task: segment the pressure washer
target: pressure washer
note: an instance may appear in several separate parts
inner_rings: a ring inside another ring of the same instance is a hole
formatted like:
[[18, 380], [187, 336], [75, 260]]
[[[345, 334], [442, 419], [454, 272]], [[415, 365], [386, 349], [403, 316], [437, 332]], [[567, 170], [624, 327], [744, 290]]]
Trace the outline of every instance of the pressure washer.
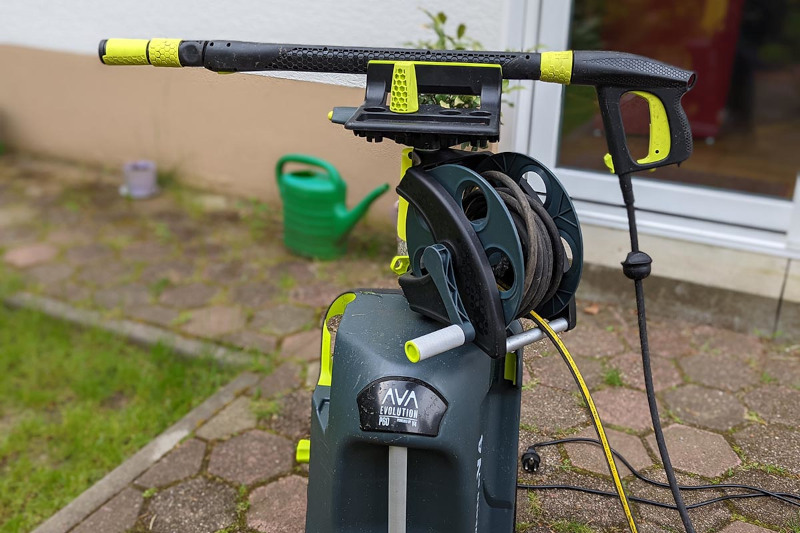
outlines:
[[[103, 64], [202, 67], [218, 72], [286, 71], [366, 74], [366, 96], [361, 106], [333, 108], [328, 119], [372, 143], [388, 139], [403, 145], [397, 231], [408, 252], [393, 259], [390, 267], [398, 274], [399, 290], [353, 289], [341, 295], [329, 307], [322, 330], [321, 370], [311, 404], [311, 439], [298, 443], [297, 460], [309, 462], [307, 533], [362, 532], [513, 532], [515, 521], [523, 347], [547, 336], [568, 363], [590, 410], [631, 531], [637, 528], [595, 405], [575, 363], [556, 333], [576, 327], [575, 294], [581, 277], [583, 246], [578, 216], [567, 192], [552, 171], [526, 154], [453, 149], [465, 145], [481, 149], [499, 140], [503, 79], [595, 86], [609, 149], [604, 161], [618, 177], [629, 221], [631, 251], [622, 263], [624, 274], [634, 281], [646, 388], [658, 448], [685, 531], [693, 531], [665, 446], [653, 391], [642, 281], [650, 274], [651, 258], [638, 248], [632, 174], [682, 162], [692, 154], [692, 134], [680, 100], [696, 81], [692, 72], [637, 55], [602, 51], [508, 52], [345, 47], [221, 41], [107, 39], [100, 43], [99, 54]], [[620, 107], [621, 98], [629, 92], [645, 100], [650, 112], [649, 154], [637, 160], [629, 153]], [[422, 94], [478, 95], [480, 107], [464, 109], [419, 102]], [[535, 472], [540, 461], [535, 446], [522, 457], [522, 468]], [[328, 321], [341, 315], [334, 343]], [[521, 318], [533, 319], [534, 328], [525, 330]]]

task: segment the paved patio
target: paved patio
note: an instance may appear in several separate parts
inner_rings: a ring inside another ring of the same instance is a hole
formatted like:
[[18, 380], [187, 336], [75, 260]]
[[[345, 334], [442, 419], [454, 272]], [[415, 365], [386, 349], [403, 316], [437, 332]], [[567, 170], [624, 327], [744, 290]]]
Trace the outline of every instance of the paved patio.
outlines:
[[[109, 175], [94, 169], [21, 157], [0, 157], [0, 255], [5, 265], [23, 278], [21, 291], [57, 299], [73, 307], [97, 311], [110, 320], [125, 319], [252, 352], [265, 369], [255, 384], [244, 389], [168, 454], [70, 531], [77, 532], [302, 532], [308, 469], [293, 462], [295, 442], [308, 435], [310, 395], [318, 373], [320, 316], [327, 304], [346, 287], [396, 287], [387, 265], [394, 248], [389, 229], [359, 228], [349, 257], [331, 263], [309, 262], [286, 253], [280, 241], [280, 220], [266, 205], [172, 187], [155, 200], [132, 202], [120, 198]], [[685, 484], [728, 482], [754, 484], [772, 490], [800, 492], [800, 348], [763, 338], [681, 321], [680, 317], [658, 316], [656, 308], [651, 323], [654, 377], [674, 466]], [[588, 381], [608, 430], [611, 444], [648, 475], [661, 480], [638, 360], [635, 315], [632, 309], [579, 301], [579, 328], [563, 336]], [[571, 435], [594, 436], [568, 371], [552, 348], [541, 342], [526, 352], [520, 449], [534, 442]], [[564, 491], [519, 492], [518, 532], [625, 531], [625, 522], [615, 500]], [[800, 513], [785, 504], [763, 499], [730, 501], [690, 511], [698, 531], [751, 532], [773, 530], [800, 531]], [[543, 449], [543, 467], [535, 476], [520, 472], [520, 482], [539, 484], [561, 483], [613, 490], [597, 447], [573, 444]], [[681, 530], [677, 513], [634, 504], [641, 532]], [[628, 476], [624, 481], [632, 494], [671, 502], [668, 491], [654, 489]], [[686, 496], [689, 502], [725, 494], [720, 490]]]

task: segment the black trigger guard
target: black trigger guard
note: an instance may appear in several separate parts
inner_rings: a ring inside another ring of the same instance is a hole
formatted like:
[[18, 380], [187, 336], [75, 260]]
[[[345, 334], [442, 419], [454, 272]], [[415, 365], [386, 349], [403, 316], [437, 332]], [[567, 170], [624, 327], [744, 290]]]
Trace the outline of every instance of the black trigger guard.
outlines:
[[[475, 331], [475, 344], [492, 358], [505, 357], [507, 340], [504, 315], [494, 276], [481, 242], [460, 207], [449, 193], [435, 179], [416, 167], [408, 169], [396, 189], [397, 193], [410, 203], [409, 217], [416, 216], [421, 217], [436, 242], [446, 246], [452, 257], [455, 280], [464, 308]], [[442, 309], [438, 308], [428, 313], [425, 308], [431, 304], [426, 300], [424, 291], [409, 291], [404, 293], [412, 309], [431, 318], [441, 320]]]
[[[685, 161], [693, 153], [693, 143], [689, 122], [681, 103], [681, 98], [686, 93], [686, 88], [674, 87], [640, 88], [634, 89], [612, 86], [598, 86], [597, 91], [600, 110], [606, 134], [607, 143], [614, 167], [614, 173], [621, 175], [653, 169]], [[640, 164], [632, 156], [628, 148], [621, 110], [621, 99], [624, 94], [636, 90], [651, 93], [660, 99], [664, 107], [669, 125], [671, 140], [670, 152], [666, 158], [652, 163]]]

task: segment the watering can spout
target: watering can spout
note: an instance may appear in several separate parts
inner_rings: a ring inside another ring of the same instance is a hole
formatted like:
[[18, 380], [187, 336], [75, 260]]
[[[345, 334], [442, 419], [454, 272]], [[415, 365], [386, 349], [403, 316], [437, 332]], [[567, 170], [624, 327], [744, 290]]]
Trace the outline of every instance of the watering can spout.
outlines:
[[346, 207], [342, 206], [342, 215], [338, 222], [340, 222], [338, 230], [339, 236], [342, 237], [348, 234], [359, 220], [364, 216], [373, 202], [389, 189], [389, 184], [384, 184], [371, 191], [362, 201], [351, 210], [347, 212]]

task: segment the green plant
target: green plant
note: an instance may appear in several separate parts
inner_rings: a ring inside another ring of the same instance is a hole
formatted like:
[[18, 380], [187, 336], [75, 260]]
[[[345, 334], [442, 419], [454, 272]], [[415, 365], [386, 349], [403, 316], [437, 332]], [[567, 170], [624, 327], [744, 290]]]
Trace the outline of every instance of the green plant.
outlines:
[[617, 387], [623, 386], [623, 382], [621, 373], [619, 369], [615, 368], [610, 368], [605, 370], [603, 374], [603, 379], [604, 383], [610, 386]]
[[[428, 17], [429, 21], [424, 27], [433, 31], [435, 38], [407, 42], [403, 44], [416, 48], [432, 50], [485, 50], [481, 42], [467, 35], [467, 26], [463, 23], [458, 24], [454, 33], [450, 33], [446, 25], [448, 18], [444, 11], [434, 14], [422, 8], [423, 13]], [[466, 108], [470, 109], [480, 107], [480, 97], [475, 95], [424, 94], [420, 94], [419, 99], [419, 104], [437, 104], [446, 108]], [[504, 79], [502, 83], [502, 92], [506, 94], [521, 89], [519, 85], [512, 86], [509, 80]], [[505, 105], [513, 106], [512, 102], [504, 100]]]
[[550, 525], [551, 529], [557, 533], [594, 533], [594, 530], [587, 525], [576, 521], [559, 520]]

